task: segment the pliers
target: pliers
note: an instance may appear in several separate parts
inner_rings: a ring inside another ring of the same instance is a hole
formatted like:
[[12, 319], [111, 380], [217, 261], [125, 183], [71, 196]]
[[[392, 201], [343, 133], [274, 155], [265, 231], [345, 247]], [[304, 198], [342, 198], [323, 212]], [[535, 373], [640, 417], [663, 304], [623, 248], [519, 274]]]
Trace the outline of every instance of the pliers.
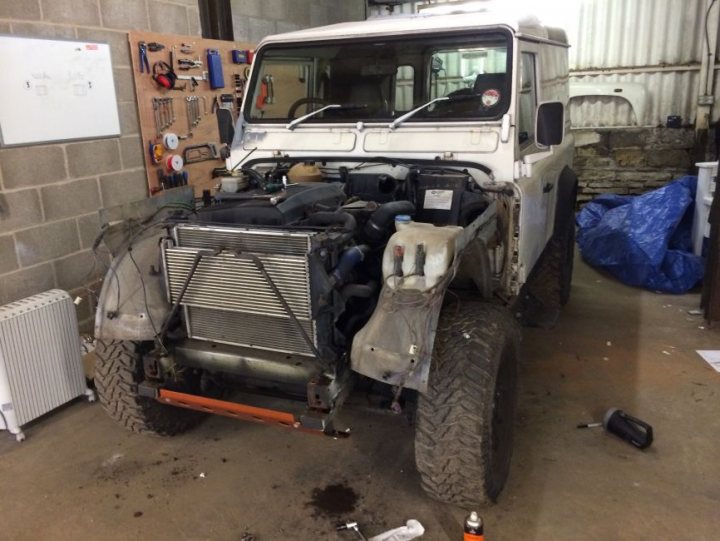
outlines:
[[151, 73], [150, 67], [147, 55], [147, 44], [143, 41], [138, 43], [139, 56], [140, 70], [141, 73], [147, 72], [148, 74]]

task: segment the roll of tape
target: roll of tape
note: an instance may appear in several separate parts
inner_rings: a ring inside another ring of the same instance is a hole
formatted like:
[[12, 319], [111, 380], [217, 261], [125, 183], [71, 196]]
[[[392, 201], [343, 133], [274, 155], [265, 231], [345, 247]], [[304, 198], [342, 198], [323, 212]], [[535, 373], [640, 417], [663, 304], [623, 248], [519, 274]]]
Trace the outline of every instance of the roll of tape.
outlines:
[[166, 133], [163, 138], [164, 146], [168, 149], [172, 150], [177, 149], [179, 144], [179, 140], [177, 135], [173, 133]]
[[177, 171], [181, 171], [183, 167], [184, 163], [182, 157], [179, 155], [169, 155], [166, 160], [166, 165], [168, 170]]

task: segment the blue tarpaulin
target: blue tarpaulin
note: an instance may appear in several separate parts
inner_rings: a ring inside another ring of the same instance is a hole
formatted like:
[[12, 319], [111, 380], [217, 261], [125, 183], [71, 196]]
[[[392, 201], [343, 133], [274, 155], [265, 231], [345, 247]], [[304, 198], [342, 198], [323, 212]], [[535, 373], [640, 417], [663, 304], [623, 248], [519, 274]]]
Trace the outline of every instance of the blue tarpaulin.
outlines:
[[683, 293], [694, 287], [703, 278], [704, 260], [692, 253], [691, 233], [697, 176], [684, 176], [661, 188], [639, 196], [602, 195], [586, 205], [577, 215], [577, 240], [583, 259], [593, 266], [605, 270], [626, 284], [671, 293]]

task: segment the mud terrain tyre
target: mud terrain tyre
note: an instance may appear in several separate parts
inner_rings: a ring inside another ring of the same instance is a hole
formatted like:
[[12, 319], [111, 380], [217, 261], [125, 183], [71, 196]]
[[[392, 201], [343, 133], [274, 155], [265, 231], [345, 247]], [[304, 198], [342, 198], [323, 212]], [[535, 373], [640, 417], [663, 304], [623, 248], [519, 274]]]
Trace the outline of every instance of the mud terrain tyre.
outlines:
[[554, 235], [549, 241], [538, 267], [537, 272], [533, 278], [530, 293], [545, 306], [551, 308], [559, 308], [566, 305], [570, 298], [574, 259], [575, 231], [573, 223], [562, 234]]
[[577, 197], [577, 184], [575, 175], [569, 169], [562, 173], [571, 177], [558, 189], [564, 192], [558, 200], [558, 206], [553, 235], [549, 241], [534, 272], [529, 284], [529, 291], [533, 297], [539, 301], [547, 308], [560, 308], [568, 303], [570, 298], [574, 259], [575, 239], [575, 204]]
[[479, 302], [448, 306], [442, 313], [436, 338], [427, 392], [419, 395], [415, 444], [415, 456], [423, 487], [428, 494], [441, 501], [468, 507], [494, 502], [504, 487], [509, 471], [512, 446], [518, 370], [519, 325], [505, 308]]
[[133, 432], [166, 436], [176, 435], [194, 427], [205, 418], [205, 414], [162, 404], [154, 399], [138, 395], [138, 384], [144, 380], [142, 353], [147, 344], [129, 341], [98, 341], [96, 352], [95, 383], [101, 404], [112, 419]]

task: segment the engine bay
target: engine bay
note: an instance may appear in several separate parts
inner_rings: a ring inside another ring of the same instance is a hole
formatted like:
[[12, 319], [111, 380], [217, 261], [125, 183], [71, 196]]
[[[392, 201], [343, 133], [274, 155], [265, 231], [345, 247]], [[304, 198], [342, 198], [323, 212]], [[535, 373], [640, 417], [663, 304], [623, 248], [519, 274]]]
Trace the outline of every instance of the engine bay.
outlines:
[[[489, 196], [479, 185], [490, 178], [482, 171], [478, 180], [465, 168], [425, 165], [368, 163], [333, 165], [329, 163], [308, 161], [291, 163], [258, 163], [244, 169], [237, 175], [222, 177], [220, 189], [215, 196], [215, 203], [198, 213], [198, 220], [204, 222], [255, 226], [292, 227], [317, 225], [311, 217], [318, 212], [345, 212], [355, 219], [361, 241], [367, 241], [375, 244], [382, 239], [381, 229], [393, 225], [383, 215], [392, 216], [402, 214], [411, 215], [415, 221], [439, 225], [458, 225], [464, 227], [483, 212], [490, 202]], [[365, 227], [370, 217], [376, 215], [369, 229]], [[387, 206], [385, 211], [379, 212], [382, 206]]]
[[[162, 247], [168, 302], [182, 308], [182, 333], [191, 343], [202, 341], [241, 348], [249, 358], [251, 351], [264, 350], [266, 356], [278, 354], [315, 363], [320, 373], [337, 373], [347, 367], [354, 336], [370, 321], [386, 283], [425, 284], [419, 289], [430, 290], [445, 276], [454, 275], [459, 269], [453, 265], [455, 238], [494, 205], [497, 194], [485, 190], [467, 168], [433, 164], [357, 163], [307, 162], [257, 162], [236, 175], [222, 179], [222, 188], [206, 205], [177, 223]], [[247, 366], [221, 363], [223, 371], [234, 372], [236, 377], [249, 377]], [[300, 393], [308, 381], [304, 371], [297, 369], [296, 388]], [[255, 368], [252, 383], [262, 386], [263, 375]]]

